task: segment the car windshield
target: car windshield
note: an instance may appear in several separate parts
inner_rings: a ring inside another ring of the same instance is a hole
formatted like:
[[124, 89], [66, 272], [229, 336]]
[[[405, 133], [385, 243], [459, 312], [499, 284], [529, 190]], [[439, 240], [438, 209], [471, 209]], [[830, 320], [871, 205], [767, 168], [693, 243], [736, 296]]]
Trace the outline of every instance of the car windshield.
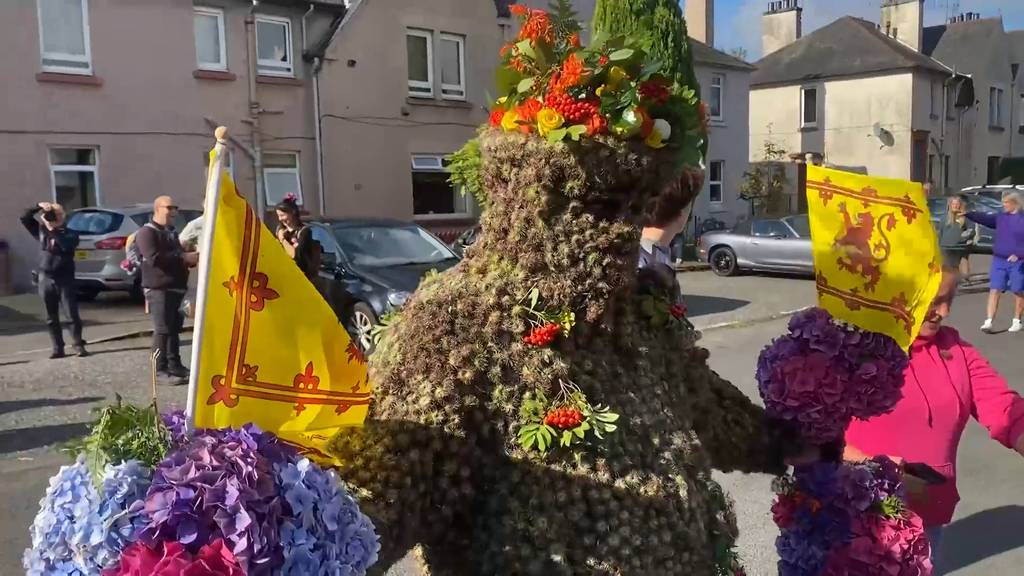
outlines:
[[455, 254], [445, 245], [418, 226], [397, 226], [379, 225], [349, 226], [334, 226], [334, 234], [343, 252], [352, 264], [373, 267], [400, 266], [418, 264], [432, 264], [456, 258]]
[[1001, 200], [999, 200], [986, 196], [979, 196], [970, 197], [968, 201], [969, 209], [974, 210], [988, 212], [1001, 212], [1003, 209]]
[[124, 216], [118, 213], [99, 210], [84, 210], [72, 213], [67, 222], [67, 228], [82, 235], [101, 235], [110, 233], [120, 228]]
[[807, 215], [797, 215], [783, 219], [796, 233], [800, 238], [809, 238], [810, 236], [809, 220]]

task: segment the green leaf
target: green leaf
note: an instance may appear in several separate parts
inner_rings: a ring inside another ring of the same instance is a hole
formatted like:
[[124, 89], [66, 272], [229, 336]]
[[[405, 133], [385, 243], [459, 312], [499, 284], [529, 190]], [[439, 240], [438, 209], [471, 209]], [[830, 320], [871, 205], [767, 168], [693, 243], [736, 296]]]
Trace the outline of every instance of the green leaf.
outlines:
[[586, 421], [585, 421], [577, 428], [580, 430], [584, 433], [587, 431], [591, 430], [591, 425]]
[[539, 298], [539, 288], [534, 287], [529, 293], [531, 309], [535, 309], [537, 305]]
[[518, 93], [525, 93], [531, 90], [535, 83], [535, 77], [528, 77], [523, 79], [518, 83], [517, 88]]
[[586, 426], [586, 423], [584, 423], [571, 430], [577, 437], [581, 439], [584, 438], [585, 433], [584, 426]]
[[536, 435], [538, 449], [542, 452], [546, 452], [548, 447], [549, 439], [541, 434]]
[[520, 443], [525, 450], [529, 450], [537, 443], [538, 437], [536, 434], [532, 434], [527, 437], [520, 439]]
[[573, 437], [573, 433], [569, 430], [565, 430], [562, 435], [561, 440], [561, 445], [567, 448], [571, 444]]
[[516, 44], [516, 49], [517, 47], [519, 53], [531, 59], [532, 60], [536, 61], [537, 57], [536, 53], [532, 45], [532, 42], [528, 39], [523, 40]]
[[603, 425], [604, 431], [605, 433], [609, 433], [613, 432], [617, 430], [617, 426], [613, 424], [605, 424]]
[[601, 412], [594, 415], [599, 421], [604, 422], [610, 423], [615, 422], [619, 419], [619, 415], [615, 413], [609, 412]]
[[551, 131], [547, 134], [547, 138], [548, 142], [554, 143], [562, 141], [565, 137], [567, 133], [567, 129], [563, 128], [559, 128]]
[[503, 96], [508, 94], [514, 90], [523, 77], [522, 74], [507, 66], [499, 66], [496, 72], [495, 78], [496, 86], [498, 93]]
[[585, 134], [587, 130], [586, 126], [582, 125], [571, 125], [567, 130], [568, 135], [570, 136], [573, 141], [579, 141], [581, 137]]
[[610, 34], [606, 30], [601, 30], [592, 36], [589, 46], [602, 47], [607, 43], [610, 38]]
[[633, 49], [628, 48], [625, 48], [614, 51], [609, 56], [609, 60], [616, 62], [627, 60], [633, 56], [635, 52]]

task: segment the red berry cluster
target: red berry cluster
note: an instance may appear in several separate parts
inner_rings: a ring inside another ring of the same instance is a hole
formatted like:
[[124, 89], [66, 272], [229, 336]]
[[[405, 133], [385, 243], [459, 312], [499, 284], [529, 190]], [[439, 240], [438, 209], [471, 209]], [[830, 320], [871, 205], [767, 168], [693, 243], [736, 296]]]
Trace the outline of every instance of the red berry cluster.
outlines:
[[670, 93], [668, 87], [662, 82], [655, 80], [650, 80], [640, 83], [638, 88], [638, 92], [642, 99], [650, 100], [658, 104], [663, 104], [669, 99]]
[[583, 414], [577, 409], [564, 406], [563, 407], [549, 411], [545, 417], [544, 424], [561, 429], [571, 429], [576, 427], [583, 422]]
[[681, 319], [685, 317], [687, 312], [687, 307], [682, 304], [675, 304], [670, 308], [670, 312], [673, 317], [677, 319]]
[[546, 97], [545, 102], [546, 106], [554, 109], [560, 113], [565, 119], [568, 124], [581, 124], [585, 122], [599, 111], [599, 104], [591, 100], [580, 100], [564, 93], [549, 93]]
[[548, 345], [553, 341], [561, 330], [561, 325], [554, 323], [548, 323], [542, 326], [533, 328], [529, 334], [523, 337], [523, 340], [526, 344], [539, 347]]

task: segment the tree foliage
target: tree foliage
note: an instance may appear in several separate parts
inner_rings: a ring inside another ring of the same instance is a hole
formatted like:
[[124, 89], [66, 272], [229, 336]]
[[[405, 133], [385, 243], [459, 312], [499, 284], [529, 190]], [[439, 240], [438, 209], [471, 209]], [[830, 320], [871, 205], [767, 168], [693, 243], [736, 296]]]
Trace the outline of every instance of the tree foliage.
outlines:
[[740, 186], [740, 197], [750, 202], [752, 215], [773, 214], [781, 213], [785, 208], [785, 201], [784, 194], [787, 181], [784, 162], [787, 152], [769, 139], [765, 139], [763, 146], [761, 161], [751, 163], [751, 169], [744, 173], [744, 180]]

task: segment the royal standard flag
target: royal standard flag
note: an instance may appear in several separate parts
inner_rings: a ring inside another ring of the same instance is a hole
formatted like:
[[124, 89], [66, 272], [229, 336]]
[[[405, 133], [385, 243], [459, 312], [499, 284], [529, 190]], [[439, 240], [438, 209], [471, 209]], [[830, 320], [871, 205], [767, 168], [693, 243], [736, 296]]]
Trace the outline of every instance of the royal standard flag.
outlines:
[[892, 336], [906, 351], [916, 337], [941, 280], [940, 253], [921, 184], [902, 180], [871, 177], [813, 166], [807, 166], [807, 196], [819, 305], [837, 318], [867, 330]]
[[[371, 394], [364, 357], [338, 321], [337, 316], [237, 191], [228, 173], [214, 169], [215, 152], [211, 153], [211, 173], [220, 172], [219, 193], [213, 201], [208, 197], [207, 217], [216, 201], [213, 229], [204, 232], [211, 235], [208, 270], [200, 270], [200, 306], [196, 329], [197, 338], [201, 331], [198, 370], [194, 370], [190, 393], [194, 422], [196, 428], [238, 427], [250, 422], [274, 433], [312, 458], [329, 461], [324, 445], [339, 428], [363, 424]], [[217, 189], [212, 181], [207, 189]]]

